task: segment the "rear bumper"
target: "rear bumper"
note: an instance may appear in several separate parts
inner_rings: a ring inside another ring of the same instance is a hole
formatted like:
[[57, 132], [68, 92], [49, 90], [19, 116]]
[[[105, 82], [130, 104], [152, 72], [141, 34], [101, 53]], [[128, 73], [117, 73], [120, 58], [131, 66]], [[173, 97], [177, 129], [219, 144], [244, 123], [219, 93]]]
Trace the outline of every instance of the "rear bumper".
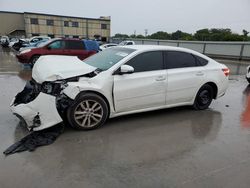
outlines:
[[13, 100], [10, 106], [12, 113], [18, 117], [23, 121], [24, 121], [28, 129], [36, 131], [51, 127], [63, 121], [58, 112], [56, 106], [56, 97], [51, 95], [50, 95], [40, 92], [36, 98], [33, 101], [26, 103], [15, 104], [16, 98], [16, 96]]

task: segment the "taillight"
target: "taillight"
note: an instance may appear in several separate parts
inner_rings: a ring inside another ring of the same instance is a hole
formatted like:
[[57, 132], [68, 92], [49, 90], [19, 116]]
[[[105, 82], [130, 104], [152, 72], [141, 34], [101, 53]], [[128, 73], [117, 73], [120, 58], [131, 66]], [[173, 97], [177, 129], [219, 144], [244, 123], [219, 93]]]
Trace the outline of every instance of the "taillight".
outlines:
[[230, 72], [230, 69], [229, 68], [225, 68], [221, 70], [224, 72], [225, 76], [229, 76]]

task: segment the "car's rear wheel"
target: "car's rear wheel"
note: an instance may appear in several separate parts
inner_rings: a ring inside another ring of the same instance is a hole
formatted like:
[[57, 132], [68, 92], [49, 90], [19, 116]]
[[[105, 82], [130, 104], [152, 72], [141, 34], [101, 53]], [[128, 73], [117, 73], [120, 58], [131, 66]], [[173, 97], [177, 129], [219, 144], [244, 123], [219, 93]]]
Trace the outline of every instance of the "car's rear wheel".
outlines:
[[250, 78], [246, 77], [247, 80], [250, 85]]
[[88, 130], [95, 129], [103, 125], [108, 117], [108, 107], [104, 99], [98, 95], [94, 93], [85, 93], [78, 96], [69, 108], [68, 107], [67, 114], [67, 118], [70, 125], [74, 128], [80, 129], [83, 130]]
[[36, 55], [32, 56], [32, 57], [30, 61], [30, 63], [33, 67], [34, 65], [39, 58], [41, 56], [37, 55]]
[[194, 109], [199, 110], [203, 110], [208, 108], [211, 103], [213, 99], [213, 92], [214, 92], [212, 87], [210, 85], [206, 84], [202, 86], [199, 90], [197, 94], [193, 105]]

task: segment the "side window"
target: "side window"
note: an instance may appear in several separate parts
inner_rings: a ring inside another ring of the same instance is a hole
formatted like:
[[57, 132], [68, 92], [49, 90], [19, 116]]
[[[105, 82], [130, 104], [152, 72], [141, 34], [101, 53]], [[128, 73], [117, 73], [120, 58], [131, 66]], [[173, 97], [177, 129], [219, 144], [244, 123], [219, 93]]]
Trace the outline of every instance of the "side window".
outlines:
[[165, 60], [167, 69], [181, 68], [188, 67], [193, 67], [197, 66], [196, 61], [193, 55], [188, 53], [175, 51], [169, 51], [165, 53]]
[[133, 67], [135, 71], [133, 72], [155, 71], [153, 70], [162, 70], [164, 66], [163, 63], [163, 55], [161, 51], [154, 51], [152, 52], [148, 52], [140, 54], [135, 57], [126, 63], [126, 64], [131, 66]]
[[50, 44], [49, 47], [52, 49], [64, 49], [65, 47], [65, 42], [60, 40], [58, 41], [56, 41]]
[[197, 64], [201, 66], [204, 66], [208, 64], [208, 60], [205, 59], [198, 56], [195, 56], [196, 60], [197, 60]]
[[67, 49], [78, 50], [83, 50], [84, 48], [83, 41], [79, 40], [80, 41], [75, 40], [77, 41], [72, 40], [68, 40], [67, 42], [66, 40], [66, 47]]

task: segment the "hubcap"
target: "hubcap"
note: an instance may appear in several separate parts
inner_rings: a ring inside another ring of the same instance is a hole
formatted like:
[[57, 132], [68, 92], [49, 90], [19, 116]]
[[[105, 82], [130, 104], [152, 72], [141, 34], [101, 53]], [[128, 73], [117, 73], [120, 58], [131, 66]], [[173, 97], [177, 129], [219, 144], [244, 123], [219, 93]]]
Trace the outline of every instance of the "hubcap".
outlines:
[[78, 104], [79, 105], [75, 108], [74, 115], [75, 120], [79, 126], [84, 127], [92, 127], [96, 125], [101, 121], [103, 114], [103, 109], [101, 105], [101, 104], [96, 101], [92, 100], [85, 100]]

